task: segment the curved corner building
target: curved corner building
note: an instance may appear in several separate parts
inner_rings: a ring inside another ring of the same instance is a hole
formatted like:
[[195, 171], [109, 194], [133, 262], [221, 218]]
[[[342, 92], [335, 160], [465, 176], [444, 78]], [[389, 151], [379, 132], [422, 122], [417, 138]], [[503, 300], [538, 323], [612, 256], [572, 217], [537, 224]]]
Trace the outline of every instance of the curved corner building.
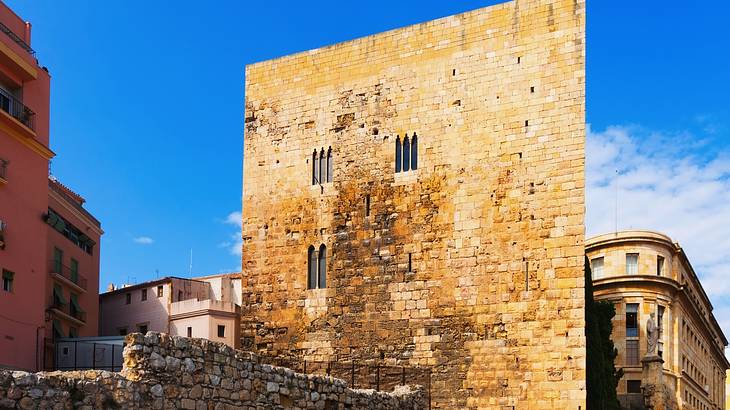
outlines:
[[642, 366], [641, 359], [646, 353], [646, 335], [645, 326], [650, 313], [654, 312], [660, 330], [659, 353], [664, 360], [664, 383], [674, 392], [681, 409], [705, 410], [725, 408], [725, 387], [726, 371], [730, 366], [723, 352], [728, 343], [712, 312], [713, 308], [687, 256], [681, 247], [666, 235], [645, 231], [624, 231], [590, 238], [586, 242], [586, 253], [591, 263], [595, 301], [611, 301], [616, 307], [612, 336], [619, 353], [615, 364], [624, 370], [624, 376], [617, 389], [624, 408], [629, 409], [641, 403]]

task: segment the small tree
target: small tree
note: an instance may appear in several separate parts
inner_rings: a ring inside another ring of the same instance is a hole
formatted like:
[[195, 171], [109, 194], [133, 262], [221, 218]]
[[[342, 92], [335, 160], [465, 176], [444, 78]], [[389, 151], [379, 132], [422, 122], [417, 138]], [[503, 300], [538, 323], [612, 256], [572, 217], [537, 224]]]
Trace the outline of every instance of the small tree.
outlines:
[[586, 257], [585, 264], [585, 309], [586, 329], [587, 403], [587, 410], [619, 410], [620, 406], [617, 396], [617, 385], [624, 372], [615, 368], [615, 359], [618, 353], [611, 338], [612, 328], [612, 319], [615, 315], [615, 308], [611, 302], [595, 302], [593, 298], [592, 276], [589, 262]]

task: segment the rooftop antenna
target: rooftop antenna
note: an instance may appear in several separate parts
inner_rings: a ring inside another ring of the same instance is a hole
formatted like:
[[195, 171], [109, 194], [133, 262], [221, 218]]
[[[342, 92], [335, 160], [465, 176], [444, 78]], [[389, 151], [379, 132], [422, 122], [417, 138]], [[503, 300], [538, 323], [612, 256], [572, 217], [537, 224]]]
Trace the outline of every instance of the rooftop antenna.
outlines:
[[156, 279], [159, 279], [159, 269], [156, 269], [155, 271], [156, 275]]
[[193, 262], [193, 250], [191, 247], [190, 254], [190, 259], [189, 272], [189, 276], [192, 276]]

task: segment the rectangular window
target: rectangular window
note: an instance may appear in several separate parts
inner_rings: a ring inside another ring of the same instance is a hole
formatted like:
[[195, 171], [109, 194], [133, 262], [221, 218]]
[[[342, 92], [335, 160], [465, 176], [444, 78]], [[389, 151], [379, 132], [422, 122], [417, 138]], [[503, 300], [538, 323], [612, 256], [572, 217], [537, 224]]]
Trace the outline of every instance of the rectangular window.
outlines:
[[124, 328], [119, 328], [118, 330], [118, 334], [121, 336], [126, 336], [128, 332], [126, 327]]
[[187, 327], [187, 337], [192, 337], [192, 327]]
[[79, 264], [77, 260], [72, 258], [71, 257], [70, 264], [70, 277], [72, 282], [77, 283], [78, 283], [78, 279], [79, 275], [78, 270], [79, 272]]
[[163, 297], [163, 286], [161, 285], [159, 286], [157, 286], [157, 296], [158, 298]]
[[218, 337], [222, 337], [221, 338], [225, 337], [225, 326], [223, 325], [218, 325], [217, 327], [217, 331]]
[[125, 296], [125, 304], [129, 305], [130, 303], [131, 305], [131, 293], [127, 293]]
[[179, 290], [181, 291], [178, 291], [178, 301], [182, 301], [183, 299], [183, 291]]
[[638, 337], [638, 304], [626, 304], [626, 337]]
[[638, 269], [639, 253], [630, 253], [626, 255], [626, 275], [634, 275], [638, 274]]
[[627, 393], [642, 393], [641, 388], [641, 380], [627, 380]]
[[146, 334], [148, 331], [148, 324], [139, 324], [138, 327], [138, 332], [144, 334]]
[[626, 340], [626, 366], [639, 366], [639, 340]]
[[13, 290], [14, 272], [13, 272], [3, 269], [2, 272], [2, 281], [3, 291], [8, 292], [12, 292]]
[[658, 256], [657, 259], [657, 276], [663, 276], [664, 274], [664, 264], [665, 258], [661, 256]]
[[141, 301], [146, 301], [147, 299], [147, 289], [142, 289], [141, 292]]
[[604, 273], [604, 257], [599, 257], [591, 260], [591, 265], [592, 275], [593, 279], [599, 279], [603, 277]]
[[63, 251], [57, 248], [54, 248], [54, 254], [53, 263], [54, 273], [62, 274]]

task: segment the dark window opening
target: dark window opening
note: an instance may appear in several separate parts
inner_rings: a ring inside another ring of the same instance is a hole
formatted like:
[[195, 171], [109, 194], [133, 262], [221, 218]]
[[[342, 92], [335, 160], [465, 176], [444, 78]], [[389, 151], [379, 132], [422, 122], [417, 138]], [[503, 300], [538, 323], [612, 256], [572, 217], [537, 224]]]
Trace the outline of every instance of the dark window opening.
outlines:
[[411, 167], [412, 171], [417, 169], [418, 159], [418, 143], [417, 136], [414, 132], [412, 139], [411, 140]]
[[3, 291], [10, 292], [14, 291], [13, 290], [13, 285], [14, 277], [15, 273], [8, 270], [3, 269], [2, 272], [2, 279]]
[[127, 328], [120, 328], [118, 332], [120, 336], [126, 336], [128, 332], [127, 333]]
[[401, 159], [402, 152], [401, 141], [399, 136], [397, 136], [395, 144], [395, 172], [397, 173], [401, 172], [402, 166], [402, 157]]
[[146, 301], [147, 299], [147, 289], [142, 289], [141, 294], [141, 299], [142, 301]]
[[157, 296], [158, 298], [163, 297], [163, 286], [161, 285], [159, 286], [157, 286]]
[[76, 227], [63, 218], [52, 209], [48, 207], [48, 212], [45, 218], [45, 222], [72, 242], [87, 253], [92, 255], [93, 248], [97, 243]]
[[318, 263], [319, 261], [318, 268], [318, 288], [326, 288], [326, 247], [323, 243], [319, 248]]
[[409, 253], [408, 256], [408, 272], [413, 272], [412, 267], [412, 253]]
[[456, 74], [456, 69], [453, 69], [452, 72], [452, 76], [455, 76]]
[[129, 293], [128, 292], [125, 296], [125, 304], [131, 304], [131, 294]]
[[520, 64], [521, 62], [521, 56], [518, 56], [517, 59], [517, 63]]
[[365, 217], [370, 216], [370, 196], [368, 193], [365, 198]]
[[328, 183], [333, 181], [332, 180], [333, 166], [332, 149], [333, 148], [329, 147], [327, 153], [327, 178], [326, 180]]
[[146, 324], [140, 324], [142, 325], [138, 325], [138, 332], [144, 334], [146, 334], [148, 331], [148, 325]]
[[531, 94], [532, 93], [536, 92], [535, 91], [535, 87], [534, 86], [530, 87]]
[[192, 327], [187, 327], [187, 337], [192, 337]]
[[633, 394], [636, 393], [641, 393], [641, 381], [639, 380], [627, 380], [627, 393]]
[[308, 250], [308, 289], [315, 289], [317, 286], [317, 264], [316, 260], [317, 260], [316, 254], [314, 246], [310, 246]]
[[524, 122], [525, 127], [529, 126], [529, 120], [525, 120], [525, 124]]
[[638, 337], [638, 304], [626, 304], [626, 337]]
[[319, 168], [318, 179], [320, 182], [320, 184], [326, 182], [326, 161], [324, 149], [321, 149], [319, 159]]
[[184, 291], [180, 290], [178, 292], [178, 301], [182, 301], [183, 299], [183, 292]]
[[221, 338], [225, 337], [225, 326], [223, 325], [218, 325], [217, 327], [217, 331], [218, 337], [222, 337]]
[[639, 340], [626, 340], [626, 365], [631, 366], [639, 366]]
[[402, 156], [403, 160], [402, 168], [404, 172], [409, 171], [410, 169], [410, 141], [407, 135], [407, 133], [403, 141], [403, 152]]
[[317, 177], [317, 171], [319, 167], [318, 162], [318, 157], [317, 152], [315, 149], [312, 156], [312, 185], [315, 185], [319, 183], [319, 181]]
[[660, 256], [658, 256], [657, 259], [657, 276], [663, 276], [664, 272], [664, 261], [665, 261], [664, 257]]

